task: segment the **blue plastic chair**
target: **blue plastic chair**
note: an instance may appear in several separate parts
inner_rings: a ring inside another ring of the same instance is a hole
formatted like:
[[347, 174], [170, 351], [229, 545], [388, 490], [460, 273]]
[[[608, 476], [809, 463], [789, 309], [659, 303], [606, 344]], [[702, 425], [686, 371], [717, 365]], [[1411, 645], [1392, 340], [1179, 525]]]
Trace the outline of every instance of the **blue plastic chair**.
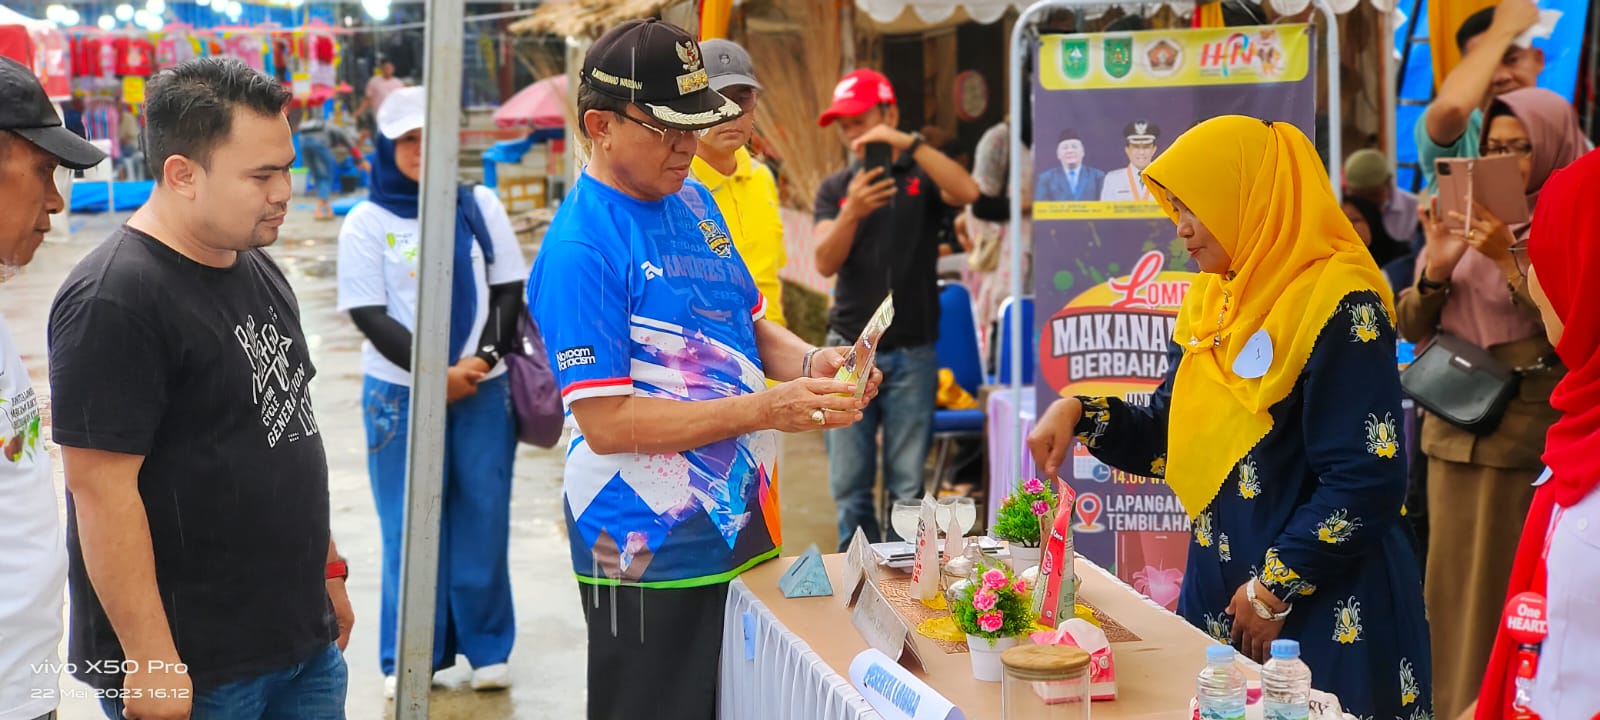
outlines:
[[[940, 367], [951, 370], [958, 385], [976, 397], [984, 378], [979, 340], [970, 293], [962, 284], [950, 282], [941, 284], [939, 336], [935, 348]], [[985, 427], [985, 412], [979, 408], [970, 410], [953, 410], [937, 409], [934, 416], [933, 431], [936, 454], [935, 472], [931, 479], [930, 495], [943, 485], [956, 440], [983, 436]]]
[[1037, 351], [1037, 334], [1034, 328], [1034, 298], [1030, 296], [1023, 296], [1020, 303], [1015, 302], [1015, 298], [1008, 297], [1001, 305], [999, 311], [1000, 330], [999, 334], [998, 363], [995, 375], [995, 384], [1010, 386], [1011, 382], [1012, 364], [1012, 347], [1011, 312], [1020, 304], [1022, 315], [1021, 319], [1024, 337], [1030, 339], [1023, 344], [1021, 380], [1022, 385], [1033, 385]]

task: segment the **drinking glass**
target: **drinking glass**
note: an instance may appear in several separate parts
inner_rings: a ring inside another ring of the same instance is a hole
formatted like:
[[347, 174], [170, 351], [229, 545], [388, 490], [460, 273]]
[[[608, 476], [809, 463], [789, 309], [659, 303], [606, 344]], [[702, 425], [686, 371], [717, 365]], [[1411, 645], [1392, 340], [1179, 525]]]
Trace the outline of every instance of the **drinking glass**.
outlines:
[[895, 533], [905, 542], [915, 543], [918, 528], [921, 504], [921, 500], [897, 500], [893, 503], [891, 515], [891, 524]]
[[977, 512], [974, 498], [957, 496], [944, 498], [940, 501], [942, 507], [948, 507], [950, 512], [954, 513], [955, 520], [963, 535], [970, 533], [976, 523]]

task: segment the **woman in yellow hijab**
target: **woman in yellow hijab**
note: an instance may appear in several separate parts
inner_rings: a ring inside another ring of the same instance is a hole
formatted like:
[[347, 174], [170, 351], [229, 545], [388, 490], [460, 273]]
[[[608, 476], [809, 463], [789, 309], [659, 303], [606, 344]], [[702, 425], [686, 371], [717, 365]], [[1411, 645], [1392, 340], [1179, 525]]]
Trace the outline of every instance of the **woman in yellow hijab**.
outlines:
[[1037, 465], [1054, 478], [1074, 438], [1102, 461], [1133, 474], [1164, 476], [1192, 519], [1193, 537], [1178, 610], [1192, 623], [1258, 661], [1266, 661], [1273, 639], [1297, 639], [1316, 688], [1338, 695], [1348, 713], [1385, 718], [1431, 718], [1431, 666], [1419, 568], [1400, 516], [1406, 488], [1398, 374], [1386, 281], [1343, 213], [1312, 143], [1294, 126], [1238, 116], [1209, 119], [1184, 134], [1144, 172], [1146, 179], [1202, 274], [1191, 287], [1176, 322], [1168, 377], [1146, 408], [1112, 397], [1066, 397], [1048, 408], [1029, 440]]

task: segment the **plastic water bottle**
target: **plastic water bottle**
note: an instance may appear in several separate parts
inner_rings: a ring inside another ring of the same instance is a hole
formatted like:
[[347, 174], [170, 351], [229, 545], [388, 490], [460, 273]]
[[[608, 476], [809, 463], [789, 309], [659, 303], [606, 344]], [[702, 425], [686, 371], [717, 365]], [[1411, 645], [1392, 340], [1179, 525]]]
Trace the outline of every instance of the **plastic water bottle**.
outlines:
[[1197, 696], [1201, 720], [1242, 720], [1245, 716], [1247, 697], [1246, 680], [1242, 672], [1235, 664], [1235, 650], [1229, 646], [1217, 644], [1207, 647], [1207, 666], [1197, 677]]
[[1310, 670], [1300, 658], [1300, 649], [1297, 640], [1279, 639], [1271, 643], [1271, 659], [1264, 665], [1261, 675], [1262, 694], [1265, 720], [1307, 720], [1309, 716], [1309, 701], [1311, 685]]

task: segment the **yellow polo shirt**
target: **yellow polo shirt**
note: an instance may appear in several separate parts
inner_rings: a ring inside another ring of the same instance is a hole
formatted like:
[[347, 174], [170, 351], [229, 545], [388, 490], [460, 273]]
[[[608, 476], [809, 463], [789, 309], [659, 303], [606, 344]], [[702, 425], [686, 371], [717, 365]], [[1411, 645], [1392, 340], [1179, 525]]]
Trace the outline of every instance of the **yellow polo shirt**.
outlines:
[[736, 155], [736, 169], [732, 176], [723, 175], [698, 156], [692, 160], [692, 174], [711, 191], [729, 229], [734, 243], [767, 303], [766, 318], [785, 326], [781, 300], [782, 295], [779, 272], [786, 262], [783, 228], [779, 213], [779, 198], [774, 178], [769, 168], [753, 160], [746, 149], [740, 148]]

